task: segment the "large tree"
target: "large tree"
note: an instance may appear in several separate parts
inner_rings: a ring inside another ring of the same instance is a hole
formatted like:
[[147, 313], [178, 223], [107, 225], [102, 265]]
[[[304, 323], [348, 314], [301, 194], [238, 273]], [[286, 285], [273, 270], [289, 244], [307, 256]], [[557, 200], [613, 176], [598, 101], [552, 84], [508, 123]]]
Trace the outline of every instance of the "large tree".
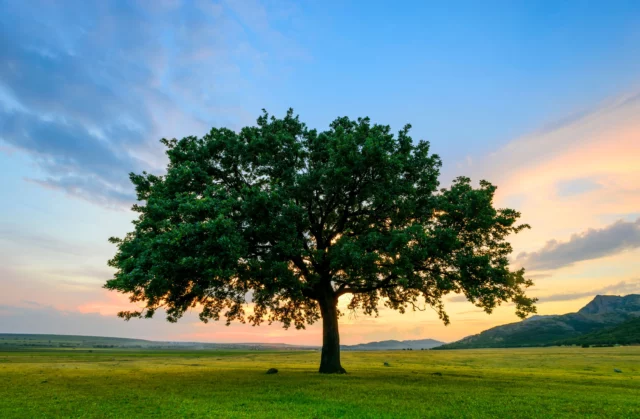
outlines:
[[503, 302], [513, 302], [520, 317], [535, 312], [535, 299], [528, 298], [523, 290], [532, 285], [521, 270], [510, 270], [508, 257], [512, 249], [506, 237], [529, 226], [515, 224], [521, 214], [511, 209], [495, 209], [492, 203], [496, 187], [483, 180], [476, 189], [467, 177], [458, 177], [449, 188], [439, 189], [440, 157], [429, 153], [429, 142], [411, 140], [408, 124], [395, 138], [388, 126], [370, 124], [369, 118], [337, 118], [324, 133], [308, 129], [290, 109], [283, 119], [270, 118], [264, 110], [255, 127], [245, 127], [239, 132], [217, 127], [201, 138], [162, 139], [170, 162], [165, 175], [131, 174], [140, 203], [132, 207], [140, 215], [134, 222], [135, 230], [122, 239], [109, 239], [119, 247], [109, 265], [118, 270], [104, 287], [130, 295], [130, 301], [144, 304], [144, 309], [118, 313], [122, 318], [151, 317], [161, 307], [173, 323], [189, 309], [197, 309], [202, 321], [225, 319], [258, 325], [266, 321], [302, 328], [323, 318], [323, 339], [320, 373], [344, 373], [340, 360], [338, 299], [348, 294], [348, 309], [377, 315], [379, 304], [401, 311], [432, 306], [445, 323], [449, 322], [442, 300], [448, 293], [460, 293], [488, 313]]

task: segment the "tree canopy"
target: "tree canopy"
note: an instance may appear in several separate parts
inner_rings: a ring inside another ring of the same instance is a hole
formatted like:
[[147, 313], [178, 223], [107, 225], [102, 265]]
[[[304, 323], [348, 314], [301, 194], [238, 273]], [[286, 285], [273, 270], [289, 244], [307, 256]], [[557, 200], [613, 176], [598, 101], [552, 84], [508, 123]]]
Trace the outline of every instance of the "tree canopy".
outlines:
[[408, 124], [395, 137], [388, 126], [371, 124], [369, 118], [337, 118], [325, 132], [307, 128], [290, 109], [282, 120], [263, 112], [256, 125], [236, 131], [216, 127], [202, 137], [163, 140], [169, 160], [166, 175], [130, 174], [140, 202], [132, 207], [140, 215], [134, 222], [134, 230], [121, 239], [111, 238], [118, 251], [109, 264], [118, 271], [104, 287], [128, 294], [132, 302], [144, 302], [144, 310], [121, 312], [121, 318], [150, 317], [162, 307], [169, 321], [177, 321], [189, 308], [198, 310], [201, 321], [218, 320], [248, 322], [255, 325], [277, 321], [299, 329], [324, 318], [321, 372], [340, 372], [337, 299], [349, 294], [348, 308], [376, 315], [380, 304], [401, 311], [430, 306], [448, 323], [443, 297], [458, 292], [489, 313], [502, 302], [513, 302], [520, 317], [535, 312], [535, 300], [524, 295], [531, 283], [522, 270], [509, 270], [509, 257], [512, 249], [506, 237], [529, 226], [516, 224], [520, 214], [512, 209], [497, 209], [492, 205], [496, 187], [484, 180], [475, 189], [468, 177], [458, 177], [449, 188], [439, 188], [440, 157], [429, 152], [429, 142], [411, 140]]

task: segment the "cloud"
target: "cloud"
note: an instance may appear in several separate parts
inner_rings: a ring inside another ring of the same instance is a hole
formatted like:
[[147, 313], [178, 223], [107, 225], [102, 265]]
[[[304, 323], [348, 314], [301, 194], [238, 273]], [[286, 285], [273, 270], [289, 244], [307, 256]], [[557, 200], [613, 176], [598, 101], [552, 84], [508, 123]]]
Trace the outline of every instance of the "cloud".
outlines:
[[588, 297], [593, 297], [597, 295], [605, 295], [609, 294], [618, 295], [625, 295], [629, 294], [640, 293], [640, 279], [629, 281], [624, 281], [597, 289], [589, 291], [583, 291], [579, 292], [555, 294], [539, 297], [539, 301], [542, 303], [550, 302], [569, 301], [575, 300]]
[[475, 310], [464, 311], [456, 313], [456, 314], [460, 315], [469, 314], [483, 314], [484, 312], [483, 310], [479, 309]]
[[40, 233], [36, 234], [10, 227], [0, 227], [0, 240], [6, 241], [16, 245], [20, 245], [24, 246], [32, 251], [36, 248], [42, 249], [51, 252], [62, 254], [67, 254], [77, 256], [91, 254], [92, 249], [84, 245], [73, 243]]
[[454, 303], [467, 302], [468, 300], [466, 296], [464, 295], [456, 295], [449, 298], [448, 297], [448, 301]]
[[599, 258], [616, 254], [626, 250], [634, 249], [640, 247], [640, 217], [634, 222], [618, 221], [610, 226], [600, 229], [590, 229], [582, 233], [572, 235], [568, 242], [560, 242], [553, 240], [549, 241], [543, 248], [536, 252], [521, 252], [516, 259], [516, 263], [532, 270], [551, 270], [569, 266], [577, 262]]
[[41, 304], [33, 301], [27, 300], [22, 300], [21, 302], [29, 306], [39, 307], [43, 306]]
[[[627, 145], [636, 150], [638, 146], [634, 138], [615, 138], [614, 133], [626, 132], [629, 128], [635, 132], [640, 124], [636, 119], [640, 105], [640, 91], [631, 91], [604, 101], [594, 108], [580, 112], [573, 116], [561, 120], [545, 128], [510, 142], [504, 147], [492, 153], [477, 166], [486, 173], [503, 178], [518, 173], [525, 173], [534, 168], [554, 166], [569, 157], [581, 157], [586, 152], [592, 151], [594, 145], [605, 143], [610, 146], [604, 155], [594, 161], [581, 161], [581, 166], [591, 168], [611, 165], [610, 157], [621, 157], [616, 153], [623, 150], [613, 145]], [[576, 170], [566, 170], [583, 168], [569, 168], [565, 166], [565, 177], [569, 176], [574, 177]], [[544, 173], [543, 180], [549, 178], [557, 173]], [[519, 176], [514, 182], [521, 179]]]
[[514, 140], [496, 151], [484, 156], [474, 156], [474, 164], [469, 171], [474, 180], [486, 179], [498, 186], [496, 197], [496, 206], [513, 208], [522, 213], [521, 221], [530, 224], [532, 228], [509, 238], [516, 252], [534, 252], [544, 246], [552, 238], [581, 232], [590, 227], [598, 229], [604, 228], [617, 219], [627, 218], [628, 214], [637, 213], [640, 206], [640, 166], [637, 161], [640, 151], [640, 90], [625, 92], [590, 109], [575, 114], [543, 129]]
[[25, 178], [24, 180], [41, 186], [47, 189], [64, 191], [67, 195], [83, 199], [90, 202], [107, 208], [118, 209], [125, 207], [129, 207], [131, 203], [135, 201], [135, 195], [132, 190], [128, 189], [124, 186], [125, 182], [114, 185], [93, 174], [88, 174], [84, 176], [73, 174], [69, 174], [61, 178], [48, 177], [44, 179]]
[[541, 279], [543, 279], [551, 277], [552, 275], [547, 273], [531, 274], [527, 273], [526, 276], [526, 278], [534, 280]]
[[[282, 32], [274, 30], [270, 22], [271, 19], [288, 21], [295, 20], [300, 12], [298, 3], [291, 1], [280, 1], [276, 3], [269, 2], [265, 3], [257, 0], [248, 0], [242, 1], [224, 0], [224, 4], [234, 12], [239, 18], [240, 22], [258, 35], [262, 41], [271, 45], [278, 54], [298, 59], [307, 60], [311, 58], [307, 51], [296, 44]], [[277, 8], [273, 7], [277, 4]]]
[[[50, 2], [3, 2], [0, 18], [0, 145], [3, 149], [22, 152], [30, 156], [39, 170], [28, 181], [110, 208], [127, 208], [135, 198], [127, 173], [145, 170], [162, 171], [166, 160], [158, 139], [204, 134], [211, 126], [220, 125], [236, 128], [254, 122], [253, 117], [264, 104], [253, 104], [238, 92], [251, 91], [253, 97], [260, 97], [259, 87], [275, 65], [296, 58], [280, 54], [275, 50], [299, 49], [293, 37], [282, 33], [271, 25], [272, 15], [279, 15], [280, 7], [249, 9], [234, 4], [222, 5], [210, 1], [188, 2], [89, 2], [67, 1], [64, 8]], [[263, 35], [268, 42], [262, 44], [256, 34]]]
[[584, 178], [581, 179], [574, 179], [561, 181], [557, 183], [558, 196], [562, 197], [566, 197], [580, 194], [585, 193], [599, 189], [603, 186], [592, 179]]

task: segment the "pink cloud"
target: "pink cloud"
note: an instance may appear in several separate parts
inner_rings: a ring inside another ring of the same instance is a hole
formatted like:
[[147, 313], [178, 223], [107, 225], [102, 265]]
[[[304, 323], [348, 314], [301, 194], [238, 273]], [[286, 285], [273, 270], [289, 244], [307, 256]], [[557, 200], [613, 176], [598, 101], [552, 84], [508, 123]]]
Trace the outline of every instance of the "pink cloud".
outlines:
[[[513, 238], [516, 251], [536, 249], [552, 238], [561, 239], [588, 228], [600, 228], [604, 226], [603, 214], [626, 214], [640, 211], [640, 127], [640, 101], [623, 98], [573, 122], [553, 130], [530, 136], [513, 142], [484, 160], [473, 175], [474, 179], [485, 178], [499, 186], [496, 197], [498, 205], [505, 205], [518, 196], [519, 205], [516, 209], [523, 213], [522, 220], [531, 224], [533, 229]], [[561, 197], [557, 192], [559, 183], [586, 178], [598, 183], [600, 187], [589, 192]]]

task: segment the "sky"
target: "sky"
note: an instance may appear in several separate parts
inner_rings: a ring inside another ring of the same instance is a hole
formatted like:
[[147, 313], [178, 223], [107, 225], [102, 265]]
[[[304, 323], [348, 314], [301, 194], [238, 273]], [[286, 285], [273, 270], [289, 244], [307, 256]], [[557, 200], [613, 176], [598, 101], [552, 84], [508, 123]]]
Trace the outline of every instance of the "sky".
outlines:
[[[127, 173], [146, 171], [162, 175], [167, 162], [160, 139], [203, 135], [213, 126], [235, 129], [254, 124], [262, 109], [281, 117], [290, 106], [309, 127], [324, 130], [337, 116], [368, 117], [397, 131], [410, 122], [414, 140], [427, 139], [444, 161], [441, 180], [444, 185], [461, 174], [497, 184], [496, 206], [516, 208], [533, 228], [511, 238], [514, 249], [512, 266], [525, 268], [535, 283], [529, 294], [539, 298], [538, 314], [560, 314], [576, 311], [597, 294], [624, 295], [640, 291], [640, 1], [504, 1], [470, 2], [285, 0], [270, 1], [232, 0], [75, 1], [0, 0], [0, 295], [0, 332], [81, 334], [184, 341], [322, 343], [319, 323], [299, 332], [273, 326], [202, 324], [192, 312], [173, 325], [162, 318], [125, 322], [115, 317], [117, 311], [132, 308], [126, 296], [101, 289], [114, 272], [105, 264], [116, 252], [107, 239], [132, 230], [134, 192]], [[455, 294], [444, 301], [452, 323], [445, 327], [433, 311], [400, 314], [383, 308], [378, 318], [349, 314], [341, 318], [341, 343], [349, 344], [376, 340], [433, 338], [449, 342], [517, 319], [513, 305], [504, 305], [489, 316]]]

